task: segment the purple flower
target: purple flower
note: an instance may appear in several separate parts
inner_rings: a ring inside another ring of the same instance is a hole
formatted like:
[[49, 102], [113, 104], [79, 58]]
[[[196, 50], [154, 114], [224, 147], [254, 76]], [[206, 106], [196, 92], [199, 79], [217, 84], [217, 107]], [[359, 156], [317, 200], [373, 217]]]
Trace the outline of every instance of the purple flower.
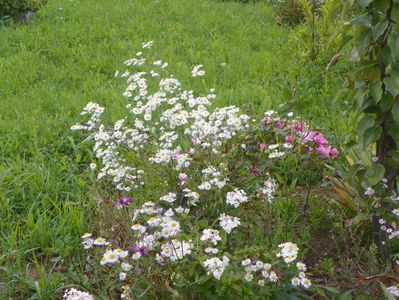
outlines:
[[126, 196], [127, 197], [123, 197], [121, 200], [124, 205], [129, 205], [131, 202], [131, 198]]
[[136, 245], [138, 244], [132, 244], [131, 248], [131, 252], [132, 250], [133, 254], [136, 253], [140, 253], [142, 257], [148, 253], [148, 248], [146, 247], [140, 247]]
[[126, 206], [130, 204], [131, 200], [131, 198], [129, 197], [123, 197], [119, 199], [118, 199], [115, 204], [115, 205], [117, 209], [121, 209], [124, 206]]

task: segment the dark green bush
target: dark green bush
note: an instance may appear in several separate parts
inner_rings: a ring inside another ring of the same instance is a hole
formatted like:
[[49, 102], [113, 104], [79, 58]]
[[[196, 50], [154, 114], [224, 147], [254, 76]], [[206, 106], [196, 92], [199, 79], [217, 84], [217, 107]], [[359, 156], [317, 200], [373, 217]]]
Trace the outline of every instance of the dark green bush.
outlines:
[[[297, 25], [297, 24], [302, 22], [305, 18], [305, 14], [302, 5], [301, 0], [220, 0], [223, 1], [233, 1], [245, 4], [262, 2], [267, 4], [275, 9], [277, 13], [277, 20], [276, 20], [278, 24], [287, 24], [291, 26]], [[317, 4], [321, 0], [316, 0]]]
[[275, 7], [277, 11], [279, 22], [293, 26], [294, 25], [298, 24], [304, 20], [305, 16], [301, 3], [297, 0], [286, 0], [282, 1], [275, 1]]
[[12, 17], [16, 17], [27, 11], [36, 11], [38, 8], [43, 2], [43, 0], [0, 0], [0, 18], [7, 16]]

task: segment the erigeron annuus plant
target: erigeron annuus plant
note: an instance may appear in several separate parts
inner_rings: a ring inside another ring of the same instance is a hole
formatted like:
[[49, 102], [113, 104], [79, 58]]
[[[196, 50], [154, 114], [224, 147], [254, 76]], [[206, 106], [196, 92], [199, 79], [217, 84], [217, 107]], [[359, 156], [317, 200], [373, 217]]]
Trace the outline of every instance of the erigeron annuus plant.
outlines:
[[[119, 197], [115, 202], [116, 211], [107, 213], [107, 218], [103, 220], [102, 237], [93, 238], [89, 233], [82, 236], [82, 244], [91, 258], [124, 284], [122, 296], [126, 298], [129, 290], [152, 289], [154, 293], [176, 293], [181, 295], [188, 292], [188, 287], [213, 283], [217, 288], [228, 270], [239, 270], [246, 248], [250, 246], [262, 253], [269, 251], [268, 246], [251, 244], [249, 228], [261, 236], [263, 228], [255, 227], [277, 195], [277, 184], [271, 167], [260, 170], [254, 166], [250, 168], [246, 166], [255, 156], [259, 160], [278, 162], [279, 158], [290, 156], [301, 144], [309, 157], [320, 159], [334, 158], [338, 154], [319, 133], [314, 132], [288, 113], [289, 122], [277, 126], [281, 133], [268, 134], [271, 124], [284, 122], [272, 112], [267, 112], [260, 122], [252, 121], [235, 106], [213, 107], [211, 102], [216, 96], [212, 88], [202, 97], [189, 90], [184, 90], [181, 82], [167, 71], [168, 64], [160, 60], [150, 61], [143, 56], [143, 51], [152, 46], [153, 42], [143, 44], [143, 50], [125, 62], [125, 66], [136, 69], [132, 74], [130, 69], [115, 75], [127, 80], [128, 85], [124, 93], [127, 103], [127, 116], [107, 128], [101, 118], [104, 108], [95, 103], [89, 103], [81, 113], [88, 121], [72, 126], [73, 130], [85, 130], [94, 142], [95, 161], [89, 166], [97, 172], [97, 180], [105, 180]], [[299, 284], [283, 281], [273, 277], [273, 286], [300, 291], [296, 287], [309, 288], [311, 281]], [[206, 75], [201, 66], [194, 66], [192, 77], [200, 77]], [[283, 144], [278, 143], [280, 136], [291, 132], [296, 134], [290, 137], [286, 134]], [[251, 149], [250, 143], [256, 143], [255, 149]], [[263, 289], [273, 289], [268, 284]]]

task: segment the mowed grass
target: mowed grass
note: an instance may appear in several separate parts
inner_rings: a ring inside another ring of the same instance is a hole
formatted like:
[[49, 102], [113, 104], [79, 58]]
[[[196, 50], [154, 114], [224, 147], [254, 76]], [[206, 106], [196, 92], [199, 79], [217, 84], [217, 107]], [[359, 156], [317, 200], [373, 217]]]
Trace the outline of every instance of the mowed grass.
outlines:
[[[219, 105], [237, 105], [255, 115], [260, 115], [267, 109], [274, 108], [286, 98], [283, 91], [294, 83], [287, 80], [287, 74], [297, 79], [298, 112], [326, 129], [340, 119], [340, 106], [332, 105], [332, 99], [341, 82], [331, 75], [321, 81], [317, 67], [308, 66], [298, 73], [299, 66], [295, 66], [295, 54], [289, 48], [289, 29], [275, 26], [273, 11], [263, 3], [244, 5], [238, 3], [206, 0], [101, 0], [51, 0], [38, 14], [31, 26], [0, 27], [0, 299], [56, 299], [68, 282], [72, 283], [81, 265], [80, 237], [93, 219], [92, 213], [96, 207], [93, 176], [86, 166], [90, 161], [90, 150], [76, 143], [69, 128], [79, 120], [79, 113], [87, 102], [95, 101], [107, 107], [107, 111], [117, 114], [123, 108], [125, 101], [121, 96], [125, 84], [113, 78], [116, 70], [124, 71], [123, 61], [135, 55], [142, 43], [153, 39], [156, 43], [145, 57], [153, 59], [162, 59], [168, 62], [170, 73], [181, 79], [188, 88], [205, 92], [203, 81], [191, 79], [191, 68], [202, 63], [206, 71], [205, 86], [216, 88]], [[338, 127], [338, 136], [342, 136], [350, 122], [342, 121]], [[325, 121], [327, 117], [332, 118], [329, 123]]]

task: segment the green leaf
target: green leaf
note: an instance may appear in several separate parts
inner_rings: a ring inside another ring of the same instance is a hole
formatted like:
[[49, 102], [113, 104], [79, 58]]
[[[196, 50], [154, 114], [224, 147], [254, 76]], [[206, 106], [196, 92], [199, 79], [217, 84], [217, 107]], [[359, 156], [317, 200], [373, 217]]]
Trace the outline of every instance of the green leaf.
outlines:
[[382, 60], [385, 65], [387, 66], [391, 64], [391, 63], [395, 61], [393, 58], [391, 50], [389, 47], [383, 47], [385, 48], [381, 51], [380, 58], [382, 55]]
[[356, 103], [356, 108], [358, 112], [361, 112], [364, 108], [365, 105], [364, 105], [366, 94], [367, 96], [367, 89], [365, 88], [358, 88], [356, 92], [353, 98], [355, 98], [354, 99]]
[[394, 98], [388, 93], [385, 93], [379, 103], [379, 106], [383, 112], [386, 112], [391, 111], [394, 102]]
[[390, 47], [391, 51], [393, 57], [396, 58], [399, 56], [399, 33], [397, 32], [392, 32], [389, 34], [388, 41], [388, 46]]
[[366, 115], [368, 116], [363, 117], [358, 124], [357, 134], [362, 137], [365, 132], [367, 130], [375, 126], [375, 120], [373, 117]]
[[376, 163], [372, 163], [370, 167], [368, 169], [366, 173], [366, 175], [371, 185], [375, 185], [380, 182], [380, 180], [384, 177], [385, 171], [385, 167], [381, 164]]
[[359, 6], [363, 8], [368, 6], [372, 1], [373, 3], [373, 0], [358, 0], [356, 1]]
[[360, 56], [358, 48], [354, 47], [353, 47], [350, 55], [350, 59], [351, 61], [356, 63], [360, 61]]
[[337, 51], [341, 51], [343, 47], [347, 45], [349, 41], [353, 40], [351, 39], [354, 37], [348, 34], [345, 34], [341, 39], [338, 44], [337, 47]]
[[376, 81], [370, 84], [370, 94], [374, 99], [377, 104], [381, 98], [383, 94], [382, 82], [380, 80], [376, 80]]
[[378, 10], [383, 14], [385, 15], [390, 6], [390, 5], [389, 1], [383, 0], [374, 0], [373, 4], [373, 8], [374, 8]]
[[372, 16], [368, 15], [370, 14], [365, 13], [365, 14], [360, 15], [352, 19], [352, 23], [356, 25], [363, 25], [367, 27], [371, 27]]
[[388, 152], [388, 157], [392, 159], [394, 161], [399, 164], [399, 151], [397, 150], [392, 150]]
[[357, 47], [360, 57], [361, 57], [365, 56], [368, 52], [369, 46], [370, 48], [372, 34], [370, 29], [363, 31], [360, 36], [359, 39]]
[[388, 28], [389, 22], [390, 21], [387, 20], [379, 22], [373, 27], [372, 32], [372, 33], [374, 41], [377, 41], [378, 39], [386, 30]]
[[396, 100], [393, 105], [392, 108], [391, 112], [392, 114], [393, 120], [394, 118], [395, 123], [399, 125], [399, 101], [397, 100]]
[[386, 77], [384, 80], [384, 82], [386, 89], [390, 92], [393, 97], [396, 97], [399, 93], [399, 77], [395, 77], [389, 76], [391, 77]]
[[394, 0], [395, 3], [392, 11], [391, 19], [397, 24], [399, 23], [399, 4], [398, 0]]
[[395, 125], [394, 125], [390, 127], [388, 132], [389, 134], [394, 140], [399, 141], [399, 127]]
[[372, 82], [376, 80], [379, 80], [380, 76], [381, 76], [380, 69], [377, 65], [374, 65], [364, 70], [363, 74], [363, 78], [365, 81]]
[[382, 134], [382, 130], [380, 126], [373, 127], [366, 130], [365, 131], [362, 136], [359, 136], [360, 139], [363, 147], [364, 149], [372, 143], [376, 141], [380, 136]]

